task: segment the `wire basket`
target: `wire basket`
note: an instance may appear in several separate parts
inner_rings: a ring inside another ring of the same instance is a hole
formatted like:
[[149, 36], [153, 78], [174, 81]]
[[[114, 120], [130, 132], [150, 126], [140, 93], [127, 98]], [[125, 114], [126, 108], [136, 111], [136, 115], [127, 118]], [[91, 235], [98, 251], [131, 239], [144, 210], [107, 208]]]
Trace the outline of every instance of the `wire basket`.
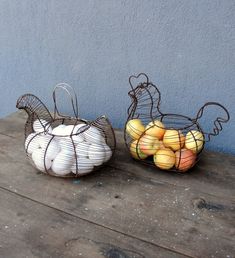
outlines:
[[[176, 114], [169, 114], [163, 113], [160, 109], [161, 94], [159, 90], [154, 84], [150, 82], [148, 76], [143, 72], [136, 76], [130, 76], [129, 81], [132, 90], [127, 94], [131, 97], [132, 102], [128, 110], [128, 117], [125, 126], [125, 130], [124, 137], [126, 145], [130, 152], [132, 157], [137, 160], [144, 163], [153, 165], [161, 169], [182, 172], [186, 172], [197, 163], [202, 153], [206, 142], [210, 141], [211, 136], [217, 136], [222, 129], [222, 123], [228, 122], [230, 118], [228, 110], [223, 106], [216, 102], [208, 102], [200, 108], [195, 118], [191, 118], [187, 116]], [[205, 108], [210, 106], [219, 108], [224, 113], [223, 117], [218, 117], [214, 120], [212, 132], [205, 132], [200, 125], [199, 121], [203, 114]]]
[[[110, 160], [114, 153], [116, 144], [114, 131], [110, 122], [105, 116], [101, 116], [92, 122], [78, 117], [78, 107], [77, 96], [73, 88], [67, 84], [61, 83], [56, 86], [53, 92], [54, 110], [54, 114], [50, 113], [46, 106], [42, 102], [39, 98], [31, 94], [25, 94], [18, 99], [16, 107], [19, 109], [23, 109], [27, 112], [28, 116], [25, 126], [25, 151], [31, 163], [39, 170], [50, 175], [61, 177], [79, 177], [90, 173], [104, 165]], [[70, 97], [74, 115], [74, 117], [63, 115], [59, 112], [56, 99], [58, 90], [65, 92]]]

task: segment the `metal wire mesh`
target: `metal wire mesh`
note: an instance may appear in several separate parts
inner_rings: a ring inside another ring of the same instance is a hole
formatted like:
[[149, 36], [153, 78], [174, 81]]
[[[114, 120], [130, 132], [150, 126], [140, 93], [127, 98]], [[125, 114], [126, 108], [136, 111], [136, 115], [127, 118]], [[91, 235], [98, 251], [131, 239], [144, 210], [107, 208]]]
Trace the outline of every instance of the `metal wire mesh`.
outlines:
[[[150, 82], [148, 76], [143, 72], [136, 76], [130, 76], [129, 81], [131, 89], [128, 94], [132, 101], [128, 111], [128, 117], [125, 126], [125, 130], [124, 137], [126, 145], [130, 152], [133, 158], [141, 162], [152, 165], [164, 170], [170, 170], [180, 172], [186, 172], [195, 165], [198, 161], [204, 148], [206, 142], [211, 140], [211, 136], [217, 136], [222, 129], [222, 123], [228, 122], [230, 118], [228, 111], [224, 106], [216, 102], [208, 102], [200, 108], [195, 118], [191, 118], [183, 115], [175, 114], [166, 114], [160, 111], [160, 107], [161, 95], [159, 90], [154, 84]], [[209, 106], [219, 108], [223, 115], [218, 117], [214, 120], [212, 132], [204, 132], [199, 122], [200, 119], [203, 115], [204, 109]]]
[[[53, 91], [54, 111], [54, 117], [39, 98], [31, 94], [25, 94], [18, 99], [16, 107], [19, 109], [23, 109], [27, 112], [28, 116], [25, 126], [25, 151], [30, 161], [38, 170], [54, 176], [65, 177], [78, 177], [88, 174], [106, 164], [112, 157], [116, 147], [115, 135], [110, 121], [104, 116], [99, 117], [93, 121], [78, 118], [78, 112], [77, 97], [75, 91], [68, 84], [58, 84]], [[74, 117], [63, 115], [58, 111], [56, 99], [56, 92], [63, 89], [71, 98], [71, 102], [73, 109]]]

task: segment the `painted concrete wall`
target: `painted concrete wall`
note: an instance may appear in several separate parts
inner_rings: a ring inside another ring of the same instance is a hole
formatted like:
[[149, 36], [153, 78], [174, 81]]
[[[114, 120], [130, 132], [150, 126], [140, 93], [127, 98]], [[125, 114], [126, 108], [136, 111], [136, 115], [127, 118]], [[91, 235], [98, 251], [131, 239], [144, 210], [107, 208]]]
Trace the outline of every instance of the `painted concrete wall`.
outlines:
[[[103, 113], [109, 116], [115, 127], [122, 127], [126, 118], [126, 111], [130, 101], [127, 93], [129, 89], [128, 80], [129, 75], [143, 71], [149, 74], [151, 80], [158, 84], [162, 95], [162, 112], [175, 112], [184, 114], [194, 117], [199, 108], [207, 101], [217, 101], [223, 103], [229, 110], [231, 114], [231, 122], [224, 126], [224, 131], [209, 144], [208, 148], [235, 154], [235, 46], [235, 0], [229, 0], [196, 0], [175, 1], [169, 0], [131, 0], [127, 1], [123, 0], [39, 0], [0, 0], [0, 7], [0, 116], [2, 117], [15, 110], [15, 102], [19, 95], [28, 92], [33, 93], [42, 98], [47, 105], [51, 106], [51, 93], [55, 84], [64, 81], [74, 86], [79, 96], [80, 112], [81, 117], [91, 119]], [[212, 128], [212, 123], [217, 113], [212, 110], [204, 118], [204, 125], [208, 128]], [[69, 112], [70, 108], [64, 104], [63, 111]]]

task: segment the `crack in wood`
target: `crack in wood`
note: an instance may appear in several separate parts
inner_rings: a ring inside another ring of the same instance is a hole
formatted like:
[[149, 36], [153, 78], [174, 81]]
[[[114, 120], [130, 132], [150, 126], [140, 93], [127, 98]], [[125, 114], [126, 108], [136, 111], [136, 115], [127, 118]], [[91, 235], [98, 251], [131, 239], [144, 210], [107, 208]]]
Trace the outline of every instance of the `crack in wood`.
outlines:
[[14, 139], [15, 139], [17, 138], [11, 135], [5, 134], [7, 133], [0, 132], [0, 135], [8, 137]]
[[195, 206], [199, 209], [201, 210], [204, 209], [211, 211], [222, 211], [226, 209], [225, 205], [219, 204], [208, 202], [202, 198], [199, 198], [193, 201], [194, 202], [194, 206]]

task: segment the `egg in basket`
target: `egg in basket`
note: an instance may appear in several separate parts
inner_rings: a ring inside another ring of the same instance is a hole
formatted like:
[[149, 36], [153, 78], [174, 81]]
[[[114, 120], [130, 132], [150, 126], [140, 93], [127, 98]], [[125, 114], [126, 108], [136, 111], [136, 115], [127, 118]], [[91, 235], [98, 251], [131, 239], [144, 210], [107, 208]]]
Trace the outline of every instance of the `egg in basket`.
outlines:
[[[111, 158], [114, 152], [116, 144], [114, 132], [111, 124], [106, 116], [101, 116], [93, 121], [88, 121], [78, 117], [78, 110], [77, 97], [74, 89], [67, 84], [61, 83], [56, 86], [53, 92], [54, 108], [54, 114], [51, 113], [38, 97], [31, 94], [25, 94], [18, 99], [16, 107], [19, 109], [23, 109], [27, 112], [28, 116], [25, 126], [25, 151], [30, 161], [38, 170], [54, 176], [67, 177], [78, 177], [92, 172], [107, 163]], [[66, 116], [59, 113], [56, 100], [56, 93], [59, 89], [66, 92], [71, 99], [72, 109], [73, 107], [74, 117]]]
[[[222, 123], [228, 122], [230, 117], [226, 108], [217, 102], [208, 102], [200, 108], [195, 118], [191, 118], [184, 115], [163, 113], [160, 109], [161, 94], [159, 90], [154, 84], [150, 82], [148, 76], [141, 72], [138, 76], [130, 76], [129, 81], [132, 90], [128, 93], [132, 101], [128, 111], [128, 117], [125, 126], [125, 131], [124, 136], [126, 145], [132, 157], [140, 162], [150, 164], [164, 170], [171, 170], [179, 172], [186, 172], [197, 163], [204, 148], [206, 142], [211, 140], [211, 136], [217, 136], [222, 129]], [[205, 132], [199, 123], [200, 118], [203, 117], [204, 109], [208, 107], [216, 107], [223, 113], [223, 117], [219, 116], [213, 122], [213, 129], [211, 133]]]

